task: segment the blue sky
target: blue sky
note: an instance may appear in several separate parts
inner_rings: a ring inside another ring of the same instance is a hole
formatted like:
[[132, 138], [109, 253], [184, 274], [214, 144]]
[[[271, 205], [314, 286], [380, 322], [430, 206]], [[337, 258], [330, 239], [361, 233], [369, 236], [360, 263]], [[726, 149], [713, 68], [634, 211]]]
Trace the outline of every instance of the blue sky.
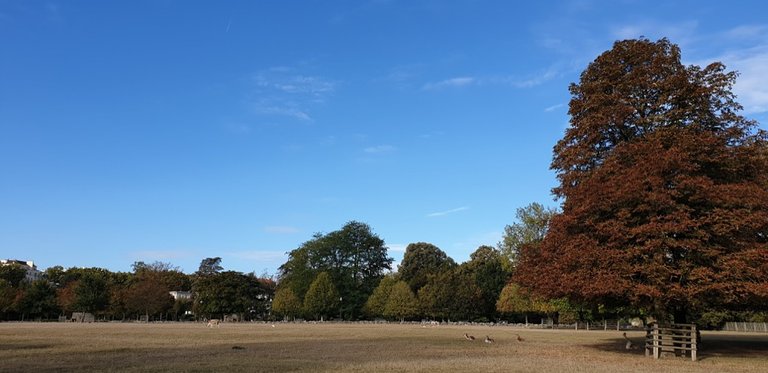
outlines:
[[126, 272], [134, 261], [165, 261], [193, 273], [203, 258], [221, 256], [224, 269], [274, 273], [286, 255], [317, 232], [331, 232], [351, 220], [366, 222], [390, 246], [390, 255], [399, 261], [408, 242], [433, 242], [460, 263], [481, 244], [496, 245], [505, 225], [513, 223], [515, 209], [537, 201], [555, 207], [550, 191], [557, 181], [549, 167], [553, 147], [567, 126], [568, 83], [575, 82], [588, 63], [619, 39], [667, 37], [682, 48], [684, 63], [704, 64], [717, 60], [742, 73], [735, 88], [747, 116], [766, 124], [768, 107], [768, 10], [762, 1], [667, 1], [654, 3], [637, 1], [223, 1], [0, 1], [0, 257], [35, 261], [40, 266], [93, 266]]

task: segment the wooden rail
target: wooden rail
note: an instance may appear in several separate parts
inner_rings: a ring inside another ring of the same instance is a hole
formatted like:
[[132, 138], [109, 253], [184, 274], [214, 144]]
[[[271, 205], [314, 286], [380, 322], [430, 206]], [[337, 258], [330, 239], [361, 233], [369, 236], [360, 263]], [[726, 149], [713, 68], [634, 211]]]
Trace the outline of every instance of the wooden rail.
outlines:
[[673, 324], [673, 325], [662, 327], [655, 325], [648, 329], [646, 336], [645, 347], [645, 352], [646, 356], [653, 356], [656, 360], [666, 353], [671, 352], [678, 356], [686, 356], [689, 352], [692, 360], [697, 362], [698, 333], [695, 324]]

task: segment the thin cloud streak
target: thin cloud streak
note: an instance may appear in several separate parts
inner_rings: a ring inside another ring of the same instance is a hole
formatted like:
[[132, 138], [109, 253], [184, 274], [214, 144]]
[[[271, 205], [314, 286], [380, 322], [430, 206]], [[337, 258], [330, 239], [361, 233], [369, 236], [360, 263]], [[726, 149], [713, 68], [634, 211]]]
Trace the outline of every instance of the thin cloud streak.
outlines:
[[421, 88], [424, 90], [436, 90], [449, 88], [456, 87], [462, 87], [471, 85], [477, 83], [477, 79], [473, 77], [456, 77], [432, 83], [427, 83]]
[[468, 210], [470, 208], [467, 206], [463, 206], [461, 207], [445, 211], [436, 212], [428, 214], [427, 213], [427, 217], [438, 217], [447, 215], [462, 211]]
[[377, 145], [379, 146], [374, 146], [365, 148], [364, 151], [365, 153], [374, 154], [378, 154], [391, 152], [396, 150], [397, 148], [391, 145]]

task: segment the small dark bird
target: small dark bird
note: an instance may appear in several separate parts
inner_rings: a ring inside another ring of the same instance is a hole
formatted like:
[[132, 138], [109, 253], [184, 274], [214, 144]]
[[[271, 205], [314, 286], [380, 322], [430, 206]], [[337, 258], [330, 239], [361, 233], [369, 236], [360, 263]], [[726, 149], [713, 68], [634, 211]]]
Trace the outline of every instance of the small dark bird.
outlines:
[[235, 350], [244, 350], [245, 348], [246, 347], [238, 346], [232, 346], [232, 349]]
[[523, 342], [525, 339], [518, 334], [516, 334], [517, 337], [516, 338], [518, 342]]
[[464, 335], [465, 339], [469, 340], [470, 341], [474, 341], [475, 339], [475, 337], [467, 334], [465, 333]]
[[625, 349], [630, 350], [630, 349], [634, 349], [635, 346], [631, 340], [627, 337], [626, 332], [625, 333], [624, 331], [623, 336], [626, 341]]
[[484, 341], [486, 343], [490, 344], [494, 343], [494, 340], [488, 336], [487, 335]]

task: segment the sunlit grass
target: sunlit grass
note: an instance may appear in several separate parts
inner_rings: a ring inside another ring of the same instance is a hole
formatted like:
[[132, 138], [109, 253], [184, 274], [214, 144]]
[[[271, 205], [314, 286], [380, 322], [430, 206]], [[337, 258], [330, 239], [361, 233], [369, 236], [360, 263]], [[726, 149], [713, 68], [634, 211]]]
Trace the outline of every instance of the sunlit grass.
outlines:
[[[327, 324], [266, 324], [260, 323], [222, 324], [220, 328], [207, 328], [204, 324], [180, 323], [155, 324], [113, 323], [78, 324], [62, 323], [1, 323], [0, 328], [0, 371], [311, 371], [369, 372], [374, 371], [525, 371], [637, 372], [658, 371], [683, 372], [764, 372], [768, 366], [768, 335], [728, 333], [704, 333], [705, 350], [700, 353], [701, 361], [670, 357], [659, 360], [646, 358], [641, 349], [626, 351], [620, 331], [603, 331], [527, 330], [501, 326], [454, 326], [424, 327], [419, 325]], [[639, 344], [644, 334], [640, 332], [628, 332], [629, 336]], [[488, 345], [482, 341], [489, 334], [496, 342]], [[465, 332], [478, 338], [471, 342], [464, 339]], [[524, 337], [523, 343], [516, 340], [516, 333]]]

